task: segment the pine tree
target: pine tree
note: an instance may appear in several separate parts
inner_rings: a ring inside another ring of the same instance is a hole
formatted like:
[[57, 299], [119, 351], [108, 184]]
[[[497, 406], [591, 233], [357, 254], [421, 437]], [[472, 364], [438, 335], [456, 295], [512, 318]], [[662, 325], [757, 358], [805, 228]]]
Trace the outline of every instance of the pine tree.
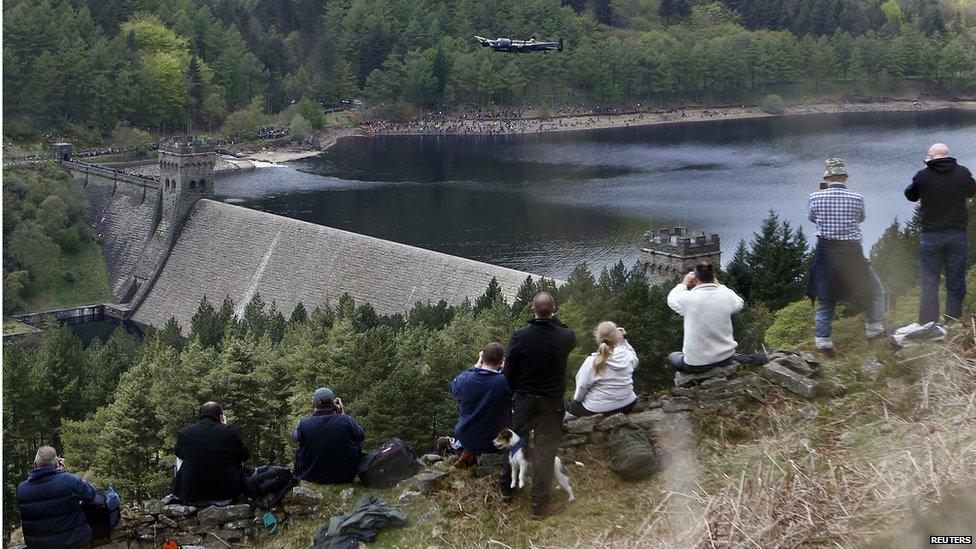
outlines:
[[484, 294], [477, 298], [475, 302], [474, 309], [475, 314], [481, 313], [481, 311], [490, 307], [497, 301], [501, 301], [501, 288], [496, 278], [492, 277]]
[[308, 314], [303, 304], [300, 300], [295, 306], [290, 316], [288, 323], [291, 325], [307, 322], [308, 318]]
[[265, 305], [259, 293], [255, 293], [245, 307], [241, 325], [242, 333], [255, 339], [260, 339], [265, 333], [268, 318], [265, 312]]
[[159, 331], [157, 335], [160, 341], [176, 350], [178, 352], [182, 350], [186, 342], [186, 338], [182, 334], [180, 326], [173, 316], [166, 323], [163, 330]]
[[191, 319], [189, 339], [198, 341], [203, 348], [217, 348], [223, 335], [223, 327], [219, 316], [216, 310], [205, 295], [201, 300], [197, 311]]
[[755, 234], [748, 257], [748, 267], [752, 277], [750, 295], [751, 299], [765, 304], [770, 310], [776, 310], [801, 297], [804, 291], [804, 281], [808, 269], [810, 257], [806, 239], [802, 229], [794, 232], [788, 221], [780, 221], [775, 211], [771, 211], [763, 222], [759, 233]]

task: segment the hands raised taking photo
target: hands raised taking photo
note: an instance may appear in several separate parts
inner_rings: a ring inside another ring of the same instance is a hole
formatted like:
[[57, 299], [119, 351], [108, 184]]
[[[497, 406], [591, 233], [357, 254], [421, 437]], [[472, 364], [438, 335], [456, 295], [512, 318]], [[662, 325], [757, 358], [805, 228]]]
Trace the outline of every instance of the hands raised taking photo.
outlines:
[[685, 275], [683, 280], [683, 284], [690, 290], [697, 284], [697, 277], [694, 271], [692, 271]]
[[334, 401], [334, 405], [335, 413], [341, 414], [344, 413], [344, 408], [342, 400], [338, 397], [336, 397]]

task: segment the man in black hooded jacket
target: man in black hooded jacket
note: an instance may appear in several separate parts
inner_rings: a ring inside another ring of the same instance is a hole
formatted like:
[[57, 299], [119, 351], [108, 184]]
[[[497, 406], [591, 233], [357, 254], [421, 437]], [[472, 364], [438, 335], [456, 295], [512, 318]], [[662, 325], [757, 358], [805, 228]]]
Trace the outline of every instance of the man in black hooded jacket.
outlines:
[[[517, 331], [511, 336], [503, 373], [513, 394], [513, 430], [524, 440], [528, 441], [529, 433], [534, 431], [534, 447], [532, 459], [532, 513], [537, 519], [562, 511], [561, 504], [549, 501], [554, 475], [553, 465], [561, 440], [568, 355], [576, 345], [576, 338], [573, 331], [557, 319], [555, 302], [549, 293], [540, 293], [534, 297], [532, 307], [534, 317], [528, 326]], [[505, 481], [510, 480], [510, 469], [506, 466], [500, 486], [504, 500], [512, 496]]]
[[919, 324], [940, 321], [938, 291], [941, 272], [945, 269], [947, 294], [945, 313], [948, 318], [959, 319], [962, 315], [962, 303], [966, 294], [967, 233], [968, 223], [967, 200], [976, 194], [976, 182], [968, 169], [960, 165], [952, 158], [946, 145], [938, 143], [931, 146], [925, 161], [927, 167], [916, 174], [905, 192], [908, 201], [919, 202], [921, 236], [920, 241], [921, 286], [922, 292], [919, 313]]

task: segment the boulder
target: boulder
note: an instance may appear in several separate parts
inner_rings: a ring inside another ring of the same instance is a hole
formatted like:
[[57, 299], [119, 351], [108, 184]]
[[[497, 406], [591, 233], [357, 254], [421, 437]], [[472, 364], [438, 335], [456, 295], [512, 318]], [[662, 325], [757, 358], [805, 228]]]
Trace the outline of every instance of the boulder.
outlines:
[[233, 505], [222, 507], [213, 506], [202, 509], [197, 515], [201, 525], [216, 525], [242, 519], [253, 517], [251, 506], [244, 504], [239, 505]]
[[436, 490], [439, 486], [443, 478], [447, 476], [447, 473], [438, 471], [427, 471], [419, 474], [413, 477], [412, 482], [413, 487], [423, 495], [428, 495]]
[[664, 414], [663, 410], [660, 408], [652, 409], [646, 411], [629, 415], [628, 418], [631, 423], [647, 430], [654, 429], [663, 418]]
[[663, 410], [666, 413], [672, 413], [688, 411], [692, 410], [693, 406], [693, 402], [686, 398], [675, 398], [664, 403]]
[[775, 362], [764, 364], [762, 375], [767, 379], [794, 393], [807, 398], [812, 398], [815, 394], [818, 385], [816, 381], [797, 373], [791, 369]]
[[284, 507], [286, 513], [290, 515], [297, 516], [302, 516], [309, 515], [315, 513], [318, 509], [318, 507], [314, 505], [288, 505]]
[[164, 503], [161, 500], [153, 499], [143, 501], [142, 507], [145, 512], [153, 515], [157, 515], [163, 512]]
[[604, 419], [596, 424], [595, 429], [598, 431], [609, 431], [629, 423], [627, 415], [620, 413], [616, 413]]
[[319, 500], [324, 499], [325, 496], [323, 494], [304, 485], [295, 486], [292, 490], [292, 494], [298, 497], [308, 499]]
[[242, 530], [247, 528], [253, 525], [255, 521], [251, 520], [243, 519], [245, 520], [240, 520], [229, 522], [223, 525], [223, 529], [232, 530]]
[[597, 423], [604, 418], [601, 413], [595, 415], [573, 420], [564, 424], [568, 432], [572, 434], [588, 434], [594, 430]]
[[427, 454], [421, 457], [421, 461], [425, 463], [426, 465], [430, 465], [444, 461], [444, 457], [438, 454], [433, 453]]
[[161, 513], [169, 517], [187, 517], [197, 512], [197, 508], [192, 506], [173, 504], [163, 506]]
[[861, 363], [861, 372], [865, 377], [871, 381], [876, 381], [884, 369], [884, 365], [874, 356], [869, 356]]
[[397, 498], [398, 503], [407, 503], [421, 499], [423, 496], [420, 491], [412, 490], [407, 490], [400, 494], [401, 495]]
[[178, 523], [171, 518], [161, 514], [158, 517], [158, 521], [162, 524], [169, 527], [174, 528], [178, 528]]
[[602, 444], [606, 442], [608, 438], [608, 432], [604, 431], [594, 431], [588, 435], [587, 439], [587, 443], [592, 444]]
[[208, 533], [208, 538], [216, 538], [221, 541], [228, 542], [241, 541], [244, 537], [244, 532], [240, 530], [222, 530], [224, 529]]
[[808, 362], [797, 355], [788, 355], [775, 361], [775, 363], [805, 377], [813, 377], [820, 372], [811, 367]]
[[352, 500], [355, 496], [356, 492], [355, 488], [350, 487], [342, 490], [339, 495], [342, 502], [346, 503]]
[[739, 365], [733, 362], [727, 366], [723, 367], [714, 368], [706, 372], [700, 373], [689, 374], [681, 372], [676, 372], [675, 379], [675, 387], [686, 387], [691, 386], [712, 378], [721, 377], [727, 378], [735, 374]]

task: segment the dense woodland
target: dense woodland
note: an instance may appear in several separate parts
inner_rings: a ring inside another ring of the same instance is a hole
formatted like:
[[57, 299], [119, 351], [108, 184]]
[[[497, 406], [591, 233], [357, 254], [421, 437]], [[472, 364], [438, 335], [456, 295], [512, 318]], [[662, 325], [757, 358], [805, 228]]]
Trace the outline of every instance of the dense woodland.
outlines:
[[[715, 90], [734, 100], [743, 92], [786, 82], [840, 83], [852, 93], [885, 80], [910, 78], [932, 83], [942, 91], [970, 88], [976, 79], [976, 6], [965, 0], [724, 0], [508, 0], [447, 2], [442, 0], [217, 0], [210, 2], [191, 0], [23, 0], [3, 3], [5, 137], [26, 141], [42, 139], [47, 132], [71, 130], [105, 135], [121, 121], [149, 129], [219, 128], [228, 121], [230, 133], [254, 127], [241, 121], [279, 112], [306, 99], [303, 113], [292, 113], [284, 120], [308, 123], [322, 114], [316, 109], [341, 105], [343, 100], [365, 97], [370, 105], [399, 104], [425, 108], [497, 105], [648, 102], [664, 93], [677, 98], [694, 96], [693, 90]], [[496, 55], [475, 43], [473, 35], [565, 39], [568, 48], [560, 54]]]

